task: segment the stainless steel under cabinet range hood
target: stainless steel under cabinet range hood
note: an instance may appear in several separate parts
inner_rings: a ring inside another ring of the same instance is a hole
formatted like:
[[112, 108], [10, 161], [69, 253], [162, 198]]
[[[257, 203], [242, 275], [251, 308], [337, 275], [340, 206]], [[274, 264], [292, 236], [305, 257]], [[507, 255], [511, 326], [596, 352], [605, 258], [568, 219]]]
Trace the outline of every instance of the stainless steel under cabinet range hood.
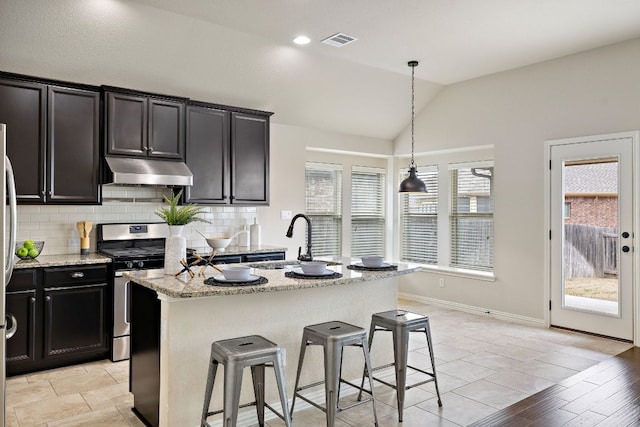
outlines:
[[193, 185], [193, 175], [185, 163], [177, 161], [107, 156], [105, 157], [107, 168], [106, 180], [105, 184], [128, 185], [180, 186], [189, 186]]

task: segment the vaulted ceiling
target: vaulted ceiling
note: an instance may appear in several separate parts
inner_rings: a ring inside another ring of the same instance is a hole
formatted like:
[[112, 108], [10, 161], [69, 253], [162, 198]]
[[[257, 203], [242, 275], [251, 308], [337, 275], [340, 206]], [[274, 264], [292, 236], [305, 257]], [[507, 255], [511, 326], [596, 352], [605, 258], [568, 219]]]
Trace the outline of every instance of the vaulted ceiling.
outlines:
[[[18, 2], [3, 2], [0, 20], [0, 57], [18, 71], [37, 69], [38, 62], [26, 56], [38, 53], [55, 77], [72, 76], [82, 70], [87, 73], [93, 69], [102, 83], [118, 84], [126, 74], [135, 85], [137, 79], [152, 89], [185, 96], [199, 97], [203, 100], [274, 111], [273, 122], [393, 140], [410, 121], [410, 71], [407, 60], [419, 60], [416, 70], [416, 111], [420, 111], [446, 85], [640, 37], [640, 0], [163, 0], [108, 0], [43, 2], [28, 0]], [[342, 31], [358, 40], [338, 48], [323, 44], [321, 40]], [[292, 44], [293, 37], [305, 33], [312, 41], [304, 47]], [[105, 11], [100, 17], [87, 11], [99, 3]], [[49, 77], [45, 71], [36, 74]]]

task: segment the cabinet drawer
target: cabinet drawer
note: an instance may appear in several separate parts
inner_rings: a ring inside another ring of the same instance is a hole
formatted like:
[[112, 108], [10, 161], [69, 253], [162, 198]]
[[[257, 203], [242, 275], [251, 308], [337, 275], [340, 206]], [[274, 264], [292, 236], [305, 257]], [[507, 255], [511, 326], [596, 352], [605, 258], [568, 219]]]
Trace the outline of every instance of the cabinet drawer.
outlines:
[[6, 290], [8, 292], [35, 289], [37, 282], [37, 269], [15, 270], [14, 268], [12, 276]]
[[96, 266], [69, 267], [49, 268], [45, 268], [43, 273], [44, 275], [43, 282], [46, 287], [67, 286], [78, 284], [99, 283], [107, 281], [107, 267], [104, 265], [100, 265]]

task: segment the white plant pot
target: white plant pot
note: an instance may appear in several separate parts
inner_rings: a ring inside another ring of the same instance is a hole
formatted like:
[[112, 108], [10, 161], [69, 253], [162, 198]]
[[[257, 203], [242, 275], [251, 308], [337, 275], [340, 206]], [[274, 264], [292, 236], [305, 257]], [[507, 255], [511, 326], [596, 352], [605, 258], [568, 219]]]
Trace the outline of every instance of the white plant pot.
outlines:
[[165, 246], [165, 250], [164, 269], [165, 275], [174, 275], [183, 269], [183, 267], [180, 262], [182, 259], [186, 259], [186, 238], [182, 234], [185, 226], [173, 226], [169, 226], [169, 235], [166, 239]]

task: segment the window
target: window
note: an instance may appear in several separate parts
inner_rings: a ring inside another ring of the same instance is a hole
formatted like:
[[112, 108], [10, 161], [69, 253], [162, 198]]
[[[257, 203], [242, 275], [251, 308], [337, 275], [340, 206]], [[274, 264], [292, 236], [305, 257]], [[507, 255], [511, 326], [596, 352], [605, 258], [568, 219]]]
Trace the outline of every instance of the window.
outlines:
[[307, 162], [305, 175], [306, 195], [306, 213], [312, 223], [312, 252], [314, 256], [340, 255], [342, 251], [342, 209], [341, 205], [342, 197], [342, 165], [313, 163]]
[[[400, 244], [400, 252], [401, 260], [415, 262], [434, 264], [438, 263], [438, 253], [437, 249], [438, 243], [437, 234], [438, 224], [438, 170], [436, 166], [420, 166], [417, 175], [426, 185], [428, 193], [420, 194], [409, 193], [400, 195], [400, 225], [401, 229]], [[406, 172], [401, 180], [407, 177]]]
[[357, 257], [368, 255], [385, 255], [385, 174], [384, 169], [352, 166], [351, 185], [351, 257]]
[[486, 271], [493, 271], [494, 238], [493, 233], [494, 228], [493, 211], [493, 162], [479, 162], [465, 165], [450, 165], [451, 206], [450, 215], [451, 253], [450, 258], [450, 265], [454, 267]]

